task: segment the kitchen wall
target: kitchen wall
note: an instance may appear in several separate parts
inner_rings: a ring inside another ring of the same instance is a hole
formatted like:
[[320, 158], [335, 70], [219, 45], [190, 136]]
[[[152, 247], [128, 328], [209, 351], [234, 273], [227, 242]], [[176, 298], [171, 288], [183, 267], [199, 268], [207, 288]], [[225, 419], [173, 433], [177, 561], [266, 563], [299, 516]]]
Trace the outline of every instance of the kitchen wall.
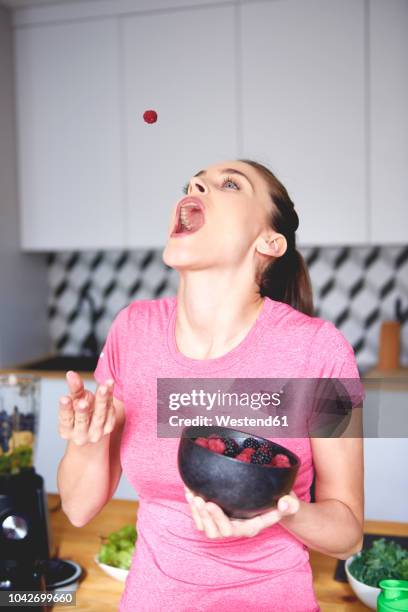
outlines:
[[[177, 273], [163, 264], [160, 250], [141, 250], [136, 251], [93, 251], [52, 253], [48, 255], [49, 304], [48, 309], [50, 332], [54, 349], [58, 352], [72, 354], [84, 352], [84, 347], [91, 329], [90, 320], [91, 309], [88, 302], [83, 302], [82, 308], [78, 308], [79, 293], [86, 287], [93, 298], [96, 310], [95, 334], [101, 346], [116, 313], [132, 300], [156, 298], [175, 294], [178, 281]], [[395, 305], [397, 297], [401, 297], [406, 320], [402, 327], [402, 341], [401, 362], [408, 365], [408, 246], [338, 247], [300, 248], [308, 264], [314, 291], [316, 314], [325, 319], [333, 321], [353, 346], [359, 367], [363, 370], [377, 362], [379, 332], [381, 321], [395, 316]]]
[[10, 12], [0, 5], [0, 198], [0, 366], [27, 360], [49, 350], [50, 345], [47, 316], [47, 269], [45, 256], [41, 254], [23, 254], [20, 249], [17, 180], [16, 138], [13, 71], [12, 32]]
[[[50, 351], [78, 354], [83, 352], [90, 332], [89, 305], [86, 301], [79, 310], [78, 299], [85, 286], [96, 303], [96, 335], [101, 346], [116, 313], [132, 300], [174, 295], [177, 287], [177, 274], [162, 263], [160, 251], [146, 250], [63, 251], [56, 253], [24, 253], [20, 250], [17, 182], [15, 125], [13, 91], [10, 12], [0, 8], [0, 272], [1, 289], [0, 312], [0, 366], [36, 358]], [[372, 366], [377, 360], [379, 327], [383, 318], [394, 318], [396, 297], [401, 297], [405, 312], [408, 308], [408, 246], [337, 247], [301, 248], [310, 269], [318, 315], [335, 323], [353, 346], [361, 369]], [[406, 439], [369, 439], [365, 441], [366, 487], [366, 517], [375, 519], [406, 520], [406, 474]], [[65, 448], [65, 442], [55, 435], [57, 414], [55, 407], [61, 392], [62, 379], [45, 380], [38, 462], [38, 472], [47, 476], [47, 491], [56, 491], [56, 465]], [[402, 362], [408, 366], [408, 324], [406, 315], [402, 336]], [[122, 484], [115, 497], [134, 499], [135, 493], [123, 476]], [[383, 457], [399, 457], [398, 467], [391, 474]], [[50, 24], [59, 22], [53, 12], [59, 10], [55, 5], [44, 9], [50, 12]], [[95, 164], [87, 164], [87, 176], [98, 178]], [[81, 3], [74, 2], [63, 7], [66, 11], [75, 11]], [[166, 108], [164, 90], [159, 89], [164, 101], [160, 109]], [[148, 83], [149, 70], [145, 70], [143, 82]], [[381, 176], [387, 176], [387, 186], [393, 175], [381, 172]], [[84, 244], [91, 238], [85, 228]], [[61, 137], [63, 153], [69, 150]], [[48, 106], [44, 112], [49, 129]], [[388, 500], [391, 494], [395, 503], [390, 507]], [[44, 91], [44, 100], [49, 100], [49, 91]], [[378, 495], [378, 482], [382, 486], [382, 495]], [[92, 12], [91, 2], [83, 5]], [[196, 0], [189, 0], [185, 4], [194, 5]], [[58, 227], [65, 228], [59, 217]], [[57, 187], [64, 194], [63, 183]], [[46, 182], [51, 174], [47, 168]], [[290, 41], [297, 40], [293, 32]], [[100, 184], [95, 180], [96, 190]], [[56, 199], [50, 198], [52, 206]]]

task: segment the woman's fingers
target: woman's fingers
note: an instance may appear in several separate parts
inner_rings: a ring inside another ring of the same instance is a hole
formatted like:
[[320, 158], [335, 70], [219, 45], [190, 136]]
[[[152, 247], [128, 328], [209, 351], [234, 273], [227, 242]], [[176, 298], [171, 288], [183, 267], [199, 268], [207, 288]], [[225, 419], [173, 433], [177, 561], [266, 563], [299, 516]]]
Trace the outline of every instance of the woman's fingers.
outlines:
[[296, 494], [292, 491], [287, 495], [279, 498], [277, 507], [254, 517], [249, 519], [230, 519], [217, 504], [210, 502], [206, 502], [203, 498], [196, 496], [186, 487], [184, 487], [186, 498], [189, 503], [193, 517], [198, 529], [204, 530], [207, 536], [211, 538], [222, 537], [251, 537], [255, 536], [264, 529], [273, 525], [286, 516], [294, 514], [299, 510], [300, 504]]
[[214, 521], [211, 515], [207, 509], [205, 500], [198, 496], [194, 496], [194, 498], [191, 502], [198, 514], [200, 519], [203, 526], [204, 531], [209, 538], [215, 538], [220, 537], [220, 533], [217, 526]]
[[73, 400], [78, 400], [85, 396], [85, 390], [83, 381], [81, 377], [77, 372], [71, 371], [67, 371], [66, 376], [66, 380], [69, 388], [70, 396]]
[[233, 535], [237, 535], [234, 531], [233, 526], [230, 520], [224, 513], [221, 508], [212, 502], [206, 502], [203, 498], [196, 496], [186, 487], [184, 487], [186, 499], [189, 503], [193, 518], [198, 529], [204, 531], [208, 538], [227, 537]]
[[103, 435], [103, 430], [109, 409], [109, 405], [111, 402], [111, 397], [107, 385], [100, 385], [96, 391], [94, 403], [94, 408], [88, 434], [90, 442], [97, 442]]
[[193, 518], [197, 528], [198, 529], [202, 531], [203, 529], [203, 524], [201, 518], [197, 509], [195, 506], [194, 501], [194, 497], [191, 492], [189, 492], [186, 488], [186, 493], [185, 493], [187, 501], [188, 501]]
[[75, 404], [74, 402], [74, 411], [75, 419], [74, 423], [73, 436], [72, 438], [74, 442], [79, 445], [84, 444], [88, 441], [88, 431], [89, 425], [91, 418], [91, 413], [92, 407], [87, 399], [82, 398]]
[[66, 379], [68, 386], [69, 390], [69, 394], [73, 402], [74, 409], [76, 408], [76, 404], [78, 403], [80, 399], [85, 399], [91, 406], [93, 403], [93, 393], [85, 388], [83, 379], [81, 377], [77, 372], [73, 371], [68, 371], [66, 374]]
[[222, 510], [219, 506], [211, 502], [207, 502], [206, 507], [215, 524], [222, 536], [228, 537], [233, 535], [233, 526], [230, 520]]
[[108, 395], [109, 399], [107, 413], [105, 423], [103, 429], [103, 435], [110, 433], [114, 429], [116, 422], [116, 415], [113, 400], [113, 396], [114, 380], [110, 379], [106, 381], [106, 385], [108, 389]]
[[277, 508], [281, 515], [282, 516], [288, 516], [297, 513], [300, 507], [300, 503], [299, 499], [293, 489], [290, 493], [280, 498], [279, 497]]
[[266, 526], [263, 521], [260, 514], [259, 515], [249, 519], [234, 519], [231, 521], [234, 535], [238, 536], [253, 537], [259, 533]]
[[61, 396], [59, 404], [59, 432], [62, 438], [70, 440], [80, 446], [92, 442], [97, 442], [105, 435], [111, 432], [114, 428], [116, 421], [113, 403], [113, 391], [114, 381], [109, 379], [102, 385], [98, 386], [95, 395], [84, 387], [83, 381], [80, 375], [73, 371], [67, 371], [66, 378], [70, 392], [69, 396]]
[[71, 398], [66, 396], [61, 396], [59, 402], [59, 435], [64, 439], [70, 439], [73, 429], [74, 421], [74, 411]]

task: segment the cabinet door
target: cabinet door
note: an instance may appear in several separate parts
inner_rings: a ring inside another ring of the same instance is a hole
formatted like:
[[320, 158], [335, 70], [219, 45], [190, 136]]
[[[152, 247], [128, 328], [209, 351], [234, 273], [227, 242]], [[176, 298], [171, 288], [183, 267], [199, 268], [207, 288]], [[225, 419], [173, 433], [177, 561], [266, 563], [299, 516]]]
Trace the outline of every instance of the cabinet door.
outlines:
[[372, 209], [371, 222], [371, 239], [374, 244], [406, 243], [408, 236], [408, 94], [408, 2], [404, 0], [370, 0], [370, 74], [371, 96], [371, 152], [370, 185]]
[[286, 187], [300, 217], [298, 244], [335, 244], [364, 242], [367, 238], [365, 135], [364, 18], [364, 0], [309, 0], [305, 2], [287, 0], [278, 2], [253, 2], [242, 5], [242, 61], [243, 139], [244, 155], [267, 164]]
[[[125, 97], [125, 131], [127, 142], [128, 247], [164, 247], [166, 240], [173, 206], [183, 196], [182, 188], [193, 174], [210, 164], [237, 157], [236, 63], [235, 52], [235, 23], [236, 9], [232, 6], [189, 9], [130, 17], [123, 21]], [[147, 108], [158, 112], [158, 121], [154, 124], [145, 124], [142, 115]]]
[[16, 65], [21, 207], [21, 243], [24, 250], [48, 250], [123, 247], [124, 225], [121, 189], [121, 160], [118, 67], [118, 26], [116, 20], [105, 20], [94, 22], [55, 24], [25, 28], [16, 31]]

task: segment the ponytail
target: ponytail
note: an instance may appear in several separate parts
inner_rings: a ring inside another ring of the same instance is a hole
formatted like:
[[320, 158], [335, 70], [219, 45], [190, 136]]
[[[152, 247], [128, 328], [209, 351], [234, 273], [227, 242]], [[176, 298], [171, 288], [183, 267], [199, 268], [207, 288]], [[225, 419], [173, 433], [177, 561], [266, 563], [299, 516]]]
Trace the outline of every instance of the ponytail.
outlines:
[[293, 203], [288, 194], [287, 190], [271, 171], [263, 165], [251, 160], [241, 159], [240, 161], [248, 164], [255, 168], [266, 181], [273, 205], [270, 216], [270, 224], [273, 229], [285, 236], [287, 243], [287, 250], [282, 256], [275, 258], [265, 268], [258, 279], [260, 295], [269, 297], [274, 300], [280, 301], [288, 304], [301, 312], [310, 316], [314, 316], [313, 296], [312, 287], [307, 267], [303, 257], [296, 247], [296, 237], [295, 233], [299, 224], [299, 219]]
[[266, 296], [272, 299], [286, 303], [303, 313], [312, 316], [314, 315], [313, 299], [310, 278], [304, 258], [299, 251], [296, 249], [286, 251], [284, 255], [278, 258], [273, 262], [267, 266], [262, 275], [260, 283], [260, 293], [262, 297]]

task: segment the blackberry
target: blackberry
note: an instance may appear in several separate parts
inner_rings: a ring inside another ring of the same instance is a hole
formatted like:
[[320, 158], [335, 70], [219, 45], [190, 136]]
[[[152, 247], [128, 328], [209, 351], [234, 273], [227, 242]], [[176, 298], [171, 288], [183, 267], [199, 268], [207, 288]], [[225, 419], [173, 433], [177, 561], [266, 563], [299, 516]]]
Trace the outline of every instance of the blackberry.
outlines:
[[264, 444], [260, 445], [259, 450], [269, 453], [270, 453], [272, 457], [274, 454], [273, 446], [272, 445], [267, 443], [262, 443]]
[[243, 443], [243, 448], [252, 448], [256, 450], [260, 447], [260, 442], [253, 438], [249, 437], [250, 438], [246, 438]]
[[225, 446], [225, 450], [223, 454], [226, 456], [230, 457], [234, 457], [240, 452], [240, 448], [239, 446], [234, 439], [226, 438], [222, 438], [223, 443], [224, 442]]
[[260, 464], [269, 464], [271, 461], [274, 455], [273, 454], [272, 448], [268, 448], [264, 445], [254, 452], [251, 458], [251, 463]]

